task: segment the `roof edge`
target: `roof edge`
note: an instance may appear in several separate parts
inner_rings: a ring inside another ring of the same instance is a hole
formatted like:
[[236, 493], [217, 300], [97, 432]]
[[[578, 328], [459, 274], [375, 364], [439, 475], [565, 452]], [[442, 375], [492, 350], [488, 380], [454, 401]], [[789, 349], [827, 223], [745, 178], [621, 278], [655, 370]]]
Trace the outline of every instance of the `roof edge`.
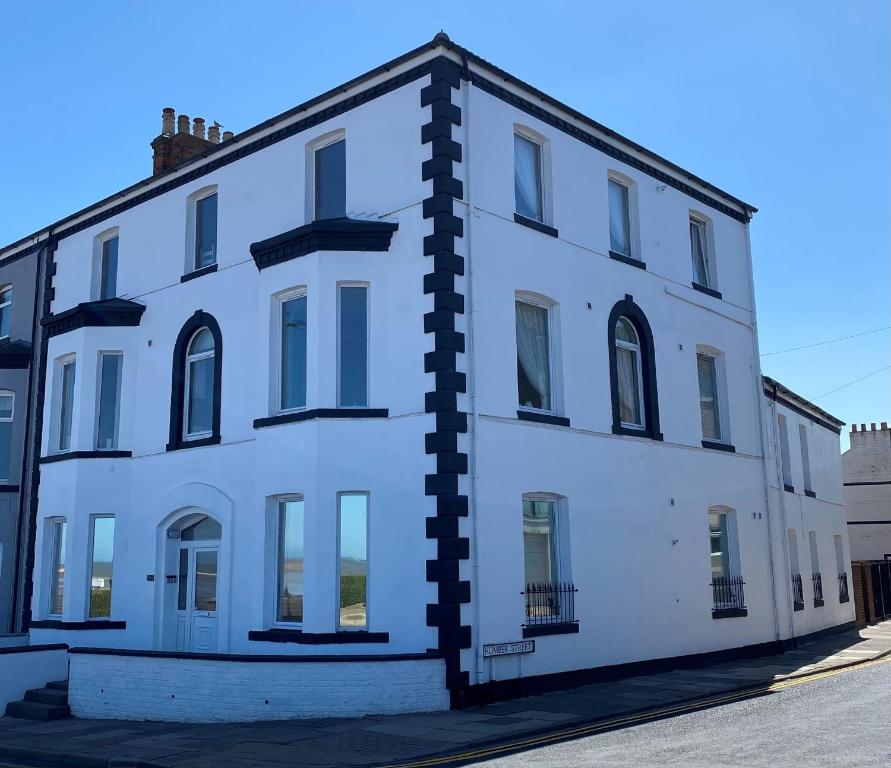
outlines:
[[772, 390], [785, 399], [792, 401], [798, 406], [810, 411], [814, 415], [840, 427], [847, 423], [831, 414], [795, 392], [776, 380], [766, 375], [762, 374], [762, 379], [765, 391]]

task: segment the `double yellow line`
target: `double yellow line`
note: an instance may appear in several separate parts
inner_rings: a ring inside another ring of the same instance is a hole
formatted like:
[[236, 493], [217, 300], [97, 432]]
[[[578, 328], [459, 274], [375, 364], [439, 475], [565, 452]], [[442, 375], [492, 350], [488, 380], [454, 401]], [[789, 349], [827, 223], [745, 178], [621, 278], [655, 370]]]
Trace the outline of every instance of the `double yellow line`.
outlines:
[[596, 734], [602, 732], [630, 726], [755, 697], [842, 674], [846, 672], [891, 662], [891, 655], [877, 659], [849, 664], [844, 666], [785, 679], [780, 681], [727, 694], [690, 701], [679, 705], [650, 710], [626, 716], [547, 733], [541, 735], [466, 752], [433, 757], [405, 763], [395, 764], [387, 768], [425, 768], [497, 757], [505, 754]]

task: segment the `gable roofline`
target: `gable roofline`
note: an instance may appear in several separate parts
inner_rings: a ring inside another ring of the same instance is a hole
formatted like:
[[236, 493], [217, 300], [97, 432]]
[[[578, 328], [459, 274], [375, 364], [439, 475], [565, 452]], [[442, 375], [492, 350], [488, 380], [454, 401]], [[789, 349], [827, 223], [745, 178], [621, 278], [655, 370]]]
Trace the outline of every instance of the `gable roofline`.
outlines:
[[828, 422], [833, 430], [838, 432], [845, 422], [839, 419], [788, 388], [773, 378], [762, 374], [763, 387], [765, 394], [772, 398], [805, 412], [819, 421]]
[[539, 100], [641, 156], [664, 167], [687, 182], [694, 184], [740, 209], [747, 220], [757, 209], [588, 117], [501, 69], [465, 48], [452, 42], [446, 33], [440, 32], [432, 40], [327, 91], [239, 133], [226, 141], [208, 148], [195, 157], [162, 172], [145, 178], [26, 236], [0, 248], [0, 262], [13, 260], [36, 250], [54, 233], [65, 238], [65, 228], [102, 209], [120, 203], [140, 192], [144, 192], [208, 163], [213, 158], [232, 152], [253, 138], [300, 116], [308, 116], [336, 97], [348, 98], [348, 94], [360, 86], [413, 62], [433, 58], [436, 51], [452, 54], [466, 68], [467, 62], [498, 77], [504, 84], [517, 89]]

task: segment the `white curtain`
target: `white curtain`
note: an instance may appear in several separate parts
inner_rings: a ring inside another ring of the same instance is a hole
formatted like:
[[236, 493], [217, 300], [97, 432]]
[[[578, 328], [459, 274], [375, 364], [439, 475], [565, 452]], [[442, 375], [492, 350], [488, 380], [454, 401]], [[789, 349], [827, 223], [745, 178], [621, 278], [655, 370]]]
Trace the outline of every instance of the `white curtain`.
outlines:
[[626, 256], [631, 256], [630, 249], [630, 233], [628, 195], [628, 188], [610, 178], [609, 183], [609, 212], [610, 250]]
[[520, 215], [542, 222], [540, 156], [540, 147], [533, 142], [515, 133], [515, 190], [516, 210]]
[[706, 246], [703, 235], [703, 225], [698, 222], [690, 220], [690, 231], [692, 252], [694, 267], [694, 279], [700, 285], [709, 287], [709, 278], [705, 250]]
[[624, 424], [643, 425], [640, 413], [640, 394], [638, 390], [638, 352], [622, 347], [617, 347], [616, 352], [617, 379], [620, 419]]
[[[529, 381], [541, 398], [541, 408], [549, 411], [551, 407], [550, 399], [548, 332], [548, 309], [517, 301], [516, 306], [516, 328], [518, 357], [520, 365]], [[521, 403], [521, 405], [534, 405], [530, 403]]]

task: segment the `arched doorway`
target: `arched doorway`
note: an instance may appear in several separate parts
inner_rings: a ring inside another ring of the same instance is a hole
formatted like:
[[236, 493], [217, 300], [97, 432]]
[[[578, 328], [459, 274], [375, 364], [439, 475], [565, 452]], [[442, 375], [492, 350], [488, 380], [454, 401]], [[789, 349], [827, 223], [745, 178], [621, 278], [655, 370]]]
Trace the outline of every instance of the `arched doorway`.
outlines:
[[196, 508], [187, 510], [166, 529], [164, 631], [163, 646], [168, 649], [184, 652], [214, 652], [218, 651], [220, 601], [219, 596], [220, 552], [222, 536], [222, 528], [219, 522], [202, 510]]

